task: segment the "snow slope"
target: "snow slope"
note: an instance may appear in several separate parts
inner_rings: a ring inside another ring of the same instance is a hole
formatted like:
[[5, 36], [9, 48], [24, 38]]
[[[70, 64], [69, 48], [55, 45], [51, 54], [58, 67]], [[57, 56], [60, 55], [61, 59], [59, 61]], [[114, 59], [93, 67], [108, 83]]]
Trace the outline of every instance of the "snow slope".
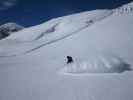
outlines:
[[80, 31], [86, 28], [92, 24], [98, 21], [103, 19], [108, 16], [112, 14], [112, 11], [106, 10], [99, 10], [97, 11], [87, 12], [79, 14], [72, 15], [55, 19], [49, 21], [43, 24], [35, 26], [29, 28], [25, 28], [25, 29], [21, 31], [11, 35], [4, 40], [2, 41], [0, 41], [1, 48], [0, 49], [0, 56], [12, 56], [26, 53], [32, 51], [37, 48], [39, 48], [39, 47], [56, 41], [64, 38]]
[[[68, 75], [58, 73], [66, 67], [66, 56], [69, 55], [73, 57], [76, 64], [84, 62], [89, 64], [96, 60], [101, 61], [101, 58], [96, 57], [104, 57], [106, 62], [111, 62], [111, 68], [115, 68], [117, 61], [122, 65], [127, 64], [133, 67], [133, 56], [131, 53], [133, 50], [133, 43], [132, 45], [133, 37], [133, 27], [133, 15], [132, 11], [129, 13], [122, 13], [117, 9], [112, 10], [99, 10], [76, 14], [51, 20], [43, 24], [31, 27], [11, 35], [3, 40], [0, 41], [0, 82], [0, 100], [64, 100], [132, 100], [133, 96], [133, 72], [129, 71], [122, 73], [118, 73], [116, 74], [112, 73], [90, 74], [82, 75], [76, 72], [77, 76], [73, 76], [76, 74]], [[111, 55], [113, 54], [113, 56], [104, 56], [104, 54]], [[124, 5], [121, 9], [124, 7], [128, 7], [129, 3], [128, 5]], [[101, 65], [98, 71], [102, 69]], [[112, 58], [117, 60], [113, 60], [112, 64]], [[122, 68], [120, 65], [118, 69]], [[130, 3], [132, 7], [133, 3]], [[93, 68], [93, 66], [91, 67], [88, 68]]]

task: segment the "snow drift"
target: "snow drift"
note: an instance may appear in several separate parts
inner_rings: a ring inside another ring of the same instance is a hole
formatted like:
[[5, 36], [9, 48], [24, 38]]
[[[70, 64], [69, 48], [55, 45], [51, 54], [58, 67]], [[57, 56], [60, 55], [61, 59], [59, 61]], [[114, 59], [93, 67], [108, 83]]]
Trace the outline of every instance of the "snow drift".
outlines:
[[120, 73], [126, 71], [130, 71], [131, 69], [129, 64], [127, 63], [121, 58], [115, 55], [101, 54], [99, 54], [89, 58], [88, 60], [84, 61], [78, 61], [78, 62], [76, 61], [70, 64], [65, 65], [65, 67], [61, 69], [61, 71], [60, 72], [64, 74], [77, 75], [85, 74], [98, 73]]

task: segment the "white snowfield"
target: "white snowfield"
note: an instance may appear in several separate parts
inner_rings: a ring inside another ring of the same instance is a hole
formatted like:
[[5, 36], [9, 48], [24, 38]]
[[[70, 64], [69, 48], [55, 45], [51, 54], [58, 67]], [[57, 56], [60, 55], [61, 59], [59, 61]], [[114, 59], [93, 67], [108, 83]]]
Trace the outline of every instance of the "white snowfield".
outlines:
[[[4, 39], [0, 40], [0, 100], [133, 100], [133, 73], [132, 69], [133, 65], [133, 57], [132, 53], [133, 49], [133, 12], [132, 10], [133, 6], [133, 2], [123, 6], [116, 9], [110, 10], [100, 10], [90, 11], [58, 18], [49, 21], [37, 26], [30, 27], [14, 33]], [[66, 56], [72, 56], [74, 60], [74, 63], [66, 65]]]

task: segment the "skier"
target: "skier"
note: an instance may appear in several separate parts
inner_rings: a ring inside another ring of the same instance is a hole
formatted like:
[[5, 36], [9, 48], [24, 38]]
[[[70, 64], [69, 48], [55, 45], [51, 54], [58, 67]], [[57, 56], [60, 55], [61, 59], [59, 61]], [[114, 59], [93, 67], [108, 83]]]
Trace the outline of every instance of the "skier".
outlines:
[[67, 64], [73, 63], [73, 58], [71, 56], [67, 56]]

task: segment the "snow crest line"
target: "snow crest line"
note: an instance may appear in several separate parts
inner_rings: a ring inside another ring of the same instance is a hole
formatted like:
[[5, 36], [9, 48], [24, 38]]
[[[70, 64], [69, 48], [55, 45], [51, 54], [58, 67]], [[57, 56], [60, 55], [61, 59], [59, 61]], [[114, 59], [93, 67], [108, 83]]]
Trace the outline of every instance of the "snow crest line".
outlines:
[[35, 45], [35, 43], [38, 45], [31, 47], [31, 50], [29, 47], [29, 50], [23, 51], [21, 53], [17, 54], [1, 55], [0, 57], [9, 57], [23, 55], [30, 53], [44, 46], [52, 43], [63, 39], [67, 37], [77, 33], [83, 30], [96, 23], [97, 22], [98, 22], [110, 16], [114, 13], [111, 9], [110, 11], [107, 11], [103, 13], [102, 14], [101, 12], [102, 16], [96, 16], [91, 19], [85, 21], [84, 25], [81, 27], [81, 25], [78, 29], [74, 29], [74, 31], [69, 33], [69, 31], [64, 34], [61, 33], [63, 32], [59, 32], [58, 34], [58, 29], [56, 32], [56, 28], [62, 23], [60, 21], [54, 25], [49, 29], [48, 29], [43, 33], [42, 33], [32, 41], [28, 42], [29, 44], [30, 42], [32, 46], [33, 42]]
[[[77, 33], [85, 29], [91, 25], [95, 24], [98, 20], [99, 21], [103, 20], [103, 19], [108, 17], [114, 13], [112, 11], [111, 13], [107, 15], [102, 17], [102, 18], [94, 20], [87, 21], [86, 24], [88, 24], [84, 27], [80, 29], [79, 29], [76, 31], [66, 35], [66, 36], [61, 37], [63, 38], [56, 39], [41, 45], [28, 51], [27, 51], [24, 53], [22, 54], [26, 54], [36, 50], [46, 45], [50, 44], [59, 40], [61, 40], [74, 34], [75, 33]], [[56, 24], [55, 28], [58, 24], [59, 24], [60, 23]], [[95, 18], [94, 17], [94, 19], [95, 19]]]

